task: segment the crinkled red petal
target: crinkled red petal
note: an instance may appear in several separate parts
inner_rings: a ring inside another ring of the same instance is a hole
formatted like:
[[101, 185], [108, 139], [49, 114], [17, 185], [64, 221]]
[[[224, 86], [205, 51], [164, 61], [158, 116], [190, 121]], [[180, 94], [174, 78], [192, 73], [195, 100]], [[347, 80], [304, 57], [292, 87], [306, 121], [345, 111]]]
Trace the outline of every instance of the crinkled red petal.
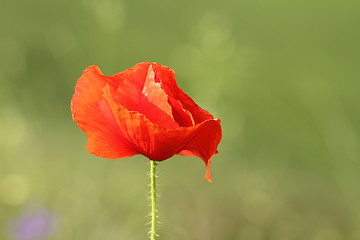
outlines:
[[102, 89], [106, 84], [111, 85], [111, 79], [103, 75], [97, 66], [92, 66], [84, 70], [75, 87], [75, 93], [73, 96], [71, 103], [71, 108], [74, 121], [78, 123], [78, 126], [85, 132], [88, 137], [87, 150], [91, 153], [100, 157], [113, 159], [127, 157], [138, 154], [129, 142], [123, 137], [111, 111], [103, 96]]
[[177, 86], [174, 73], [170, 68], [154, 63], [144, 62], [113, 76], [104, 76], [98, 67], [92, 66], [86, 69], [77, 83], [71, 106], [74, 120], [88, 136], [87, 150], [95, 155], [106, 158], [119, 158], [131, 156], [137, 154], [142, 154], [153, 160], [160, 161], [167, 159], [176, 154], [188, 156], [196, 156], [202, 159], [206, 165], [205, 179], [211, 182], [210, 167], [210, 159], [217, 151], [217, 147], [221, 139], [221, 131], [220, 120], [214, 119], [212, 115], [200, 107]]
[[180, 101], [175, 99], [171, 97], [169, 97], [169, 102], [172, 107], [173, 115], [174, 118], [177, 123], [182, 127], [194, 126], [195, 124], [194, 120], [191, 113], [187, 110], [183, 108], [183, 106]]
[[211, 119], [215, 118], [208, 112], [200, 107], [184, 92], [179, 88], [176, 82], [175, 75], [174, 71], [170, 68], [157, 63], [151, 63], [155, 73], [156, 81], [161, 82], [162, 87], [165, 91], [167, 95], [175, 99], [179, 100], [182, 104], [184, 109], [190, 112], [196, 124], [198, 124], [202, 122]]
[[217, 153], [217, 147], [222, 137], [222, 132], [220, 123], [220, 119], [214, 119], [212, 120], [208, 120], [196, 126], [199, 126], [196, 131], [196, 133], [191, 140], [187, 143], [179, 154], [185, 156], [194, 156], [198, 157], [202, 159], [206, 165], [206, 170], [205, 179], [211, 182], [212, 180], [210, 173], [210, 160], [213, 156], [213, 155]]
[[104, 97], [111, 109], [122, 134], [132, 144], [136, 151], [144, 155], [153, 160], [160, 161], [167, 159], [176, 154], [196, 156], [202, 159], [205, 163], [207, 167], [205, 178], [211, 182], [210, 169], [210, 158], [216, 153], [216, 149], [221, 139], [221, 131], [220, 120], [211, 119], [190, 127], [181, 127], [174, 129], [170, 129], [164, 128], [153, 123], [144, 115], [134, 111], [130, 111], [115, 102], [109, 86], [105, 86], [104, 90]]
[[[175, 128], [179, 127], [172, 114], [172, 109], [168, 101], [168, 97], [161, 87], [160, 83], [155, 82], [154, 78], [155, 74], [150, 63], [141, 63], [132, 68], [126, 70], [113, 76], [118, 81], [117, 91], [112, 93], [115, 101], [131, 111], [137, 111], [143, 114], [153, 122], [158, 125], [167, 128]], [[109, 84], [110, 88], [114, 88]]]
[[151, 122], [162, 127], [173, 129], [179, 127], [178, 123], [174, 119], [172, 113], [172, 108], [169, 103], [168, 97], [162, 88], [161, 89], [160, 83], [156, 83], [154, 79], [155, 74], [150, 64], [149, 68], [142, 91], [142, 97], [136, 110], [140, 113], [145, 115]]
[[116, 74], [112, 76], [112, 77], [116, 83], [114, 86], [114, 88], [109, 84], [111, 88], [116, 90], [117, 92], [115, 99], [117, 102], [126, 108], [134, 111], [136, 110], [143, 95], [142, 91], [144, 87], [146, 77], [148, 74], [148, 69], [151, 63], [141, 63], [143, 64], [138, 64], [131, 68], [127, 69], [124, 71]]

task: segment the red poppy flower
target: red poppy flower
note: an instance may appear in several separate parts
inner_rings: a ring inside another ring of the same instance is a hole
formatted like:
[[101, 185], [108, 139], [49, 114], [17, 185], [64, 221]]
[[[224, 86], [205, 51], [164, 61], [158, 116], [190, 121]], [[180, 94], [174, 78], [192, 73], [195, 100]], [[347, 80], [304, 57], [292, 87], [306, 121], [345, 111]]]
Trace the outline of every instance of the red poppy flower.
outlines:
[[163, 161], [177, 154], [187, 156], [197, 156], [205, 162], [207, 169], [205, 179], [211, 182], [210, 169], [210, 160], [217, 151], [217, 147], [222, 137], [222, 133], [219, 119], [215, 119], [210, 113], [200, 107], [178, 87], [175, 78], [175, 74], [172, 69], [157, 63], [142, 62], [131, 68], [111, 76], [105, 76], [97, 66], [90, 66], [84, 70], [75, 87], [75, 91], [71, 103], [71, 108], [74, 120], [88, 137], [87, 150], [94, 155], [105, 158], [114, 159], [132, 156], [137, 154], [141, 154], [155, 161]]

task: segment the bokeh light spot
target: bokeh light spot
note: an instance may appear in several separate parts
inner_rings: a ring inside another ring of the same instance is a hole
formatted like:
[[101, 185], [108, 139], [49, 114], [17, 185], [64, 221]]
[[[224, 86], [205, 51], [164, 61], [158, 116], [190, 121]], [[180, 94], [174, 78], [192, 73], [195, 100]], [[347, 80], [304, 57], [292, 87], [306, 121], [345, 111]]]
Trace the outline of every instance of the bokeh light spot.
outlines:
[[89, 8], [90, 11], [92, 11], [100, 25], [106, 30], [111, 31], [115, 31], [119, 29], [123, 24], [126, 18], [126, 12], [122, 2], [121, 1], [111, 0], [93, 0], [89, 5], [89, 1], [84, 1], [84, 5]]
[[24, 177], [20, 175], [13, 174], [7, 176], [0, 180], [0, 197], [1, 201], [7, 204], [12, 205], [20, 205], [24, 203], [28, 198], [30, 193], [31, 188], [29, 183], [27, 179]]

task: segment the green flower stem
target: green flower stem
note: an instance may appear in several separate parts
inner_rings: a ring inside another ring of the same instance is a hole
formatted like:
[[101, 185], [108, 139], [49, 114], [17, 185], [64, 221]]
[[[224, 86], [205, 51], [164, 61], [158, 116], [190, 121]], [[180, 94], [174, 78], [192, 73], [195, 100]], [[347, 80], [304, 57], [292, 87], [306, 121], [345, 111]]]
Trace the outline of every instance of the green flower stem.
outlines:
[[150, 236], [150, 240], [155, 240], [157, 235], [156, 234], [157, 213], [156, 206], [156, 163], [157, 162], [150, 160], [150, 176], [151, 184], [150, 182], [151, 192], [150, 190], [151, 198], [151, 225]]

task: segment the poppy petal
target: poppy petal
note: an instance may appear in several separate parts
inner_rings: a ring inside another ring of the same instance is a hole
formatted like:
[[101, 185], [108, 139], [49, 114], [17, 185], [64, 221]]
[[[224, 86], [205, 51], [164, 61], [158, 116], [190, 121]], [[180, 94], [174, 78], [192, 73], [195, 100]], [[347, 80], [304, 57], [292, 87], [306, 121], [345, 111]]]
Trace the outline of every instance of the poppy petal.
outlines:
[[173, 118], [172, 113], [172, 109], [168, 101], [168, 97], [161, 87], [160, 83], [155, 82], [155, 74], [150, 63], [144, 62], [145, 63], [138, 64], [134, 67], [126, 70], [113, 76], [113, 77], [118, 79], [117, 93], [115, 94], [114, 100], [119, 104], [132, 111], [137, 111], [145, 115], [154, 123], [167, 128], [177, 128], [179, 126]]
[[185, 145], [183, 149], [179, 154], [185, 156], [195, 156], [201, 158], [205, 162], [206, 166], [206, 170], [205, 179], [211, 182], [212, 181], [210, 173], [210, 160], [213, 156], [213, 155], [217, 153], [217, 147], [222, 137], [221, 130], [220, 119], [214, 119], [212, 120], [208, 120], [200, 124], [199, 128], [198, 128], [194, 137]]
[[132, 147], [126, 139], [122, 136], [110, 109], [103, 97], [102, 89], [104, 85], [108, 83], [108, 78], [101, 73], [100, 69], [96, 66], [92, 66], [84, 70], [83, 74], [79, 79], [75, 87], [75, 93], [71, 102], [71, 108], [73, 115], [73, 120], [78, 123], [78, 126], [85, 132], [88, 137], [87, 150], [91, 153], [100, 157], [113, 159], [127, 157], [138, 154]]
[[210, 158], [216, 153], [216, 149], [221, 139], [221, 131], [220, 120], [216, 119], [208, 120], [194, 126], [188, 127], [181, 127], [174, 129], [170, 129], [164, 128], [153, 123], [144, 115], [134, 111], [130, 111], [122, 106], [114, 102], [109, 85], [104, 87], [104, 96], [112, 111], [122, 134], [128, 141], [132, 143], [137, 152], [146, 156], [152, 160], [161, 161], [169, 158], [176, 154], [188, 156], [196, 156], [200, 158], [205, 162], [207, 169], [205, 179], [211, 182], [210, 169]]
[[116, 79], [117, 84], [116, 89], [117, 87], [116, 101], [120, 104], [126, 108], [130, 110], [136, 110], [139, 105], [139, 103], [143, 96], [142, 91], [143, 90], [146, 77], [148, 74], [148, 69], [151, 63], [143, 62], [145, 63], [138, 64], [133, 67], [121, 72], [114, 75], [113, 78]]
[[165, 128], [155, 124], [148, 119], [145, 115], [140, 113], [137, 111], [130, 111], [121, 105], [115, 102], [110, 88], [107, 84], [103, 89], [104, 95], [103, 95], [109, 106], [113, 114], [118, 125], [122, 135], [131, 143], [134, 149], [139, 153], [153, 160], [161, 161], [166, 159], [172, 156], [178, 152], [182, 150], [182, 145], [174, 138], [172, 143], [168, 146], [163, 146], [167, 148], [165, 151], [159, 152], [157, 150], [157, 145], [162, 144], [159, 142], [157, 142], [158, 135], [163, 134], [168, 131], [171, 131], [171, 129]]
[[154, 77], [155, 79], [155, 74], [153, 70], [152, 65], [150, 65], [148, 70], [148, 74], [146, 77], [144, 85], [142, 92], [143, 96], [141, 100], [137, 109], [136, 110], [140, 113], [144, 114], [150, 121], [160, 126], [167, 128], [171, 128], [171, 129], [179, 127], [178, 123], [174, 119], [172, 113], [172, 108], [168, 101], [168, 97], [162, 88], [161, 89], [160, 83], [156, 83]]
[[166, 94], [175, 99], [179, 100], [182, 104], [184, 109], [185, 109], [191, 113], [196, 125], [206, 120], [213, 119], [215, 118], [208, 112], [200, 107], [184, 92], [179, 88], [176, 82], [175, 75], [174, 71], [170, 68], [157, 63], [152, 63], [152, 65], [156, 75], [156, 77], [161, 83], [163, 89], [165, 90]]
[[177, 123], [182, 127], [194, 126], [195, 124], [194, 120], [190, 112], [183, 108], [183, 106], [180, 101], [175, 99], [171, 97], [169, 97], [169, 103], [171, 104], [174, 118]]
[[131, 68], [112, 76], [104, 76], [96, 65], [87, 68], [77, 82], [71, 104], [73, 118], [88, 137], [87, 150], [93, 154], [105, 158], [121, 158], [141, 154], [152, 160], [159, 161], [165, 160], [176, 154], [187, 156], [196, 156], [203, 160], [206, 165], [205, 179], [211, 182], [210, 167], [210, 160], [217, 151], [217, 147], [222, 137], [220, 119], [214, 119], [210, 113], [200, 107], [177, 86], [173, 70], [156, 63], [143, 62]]

